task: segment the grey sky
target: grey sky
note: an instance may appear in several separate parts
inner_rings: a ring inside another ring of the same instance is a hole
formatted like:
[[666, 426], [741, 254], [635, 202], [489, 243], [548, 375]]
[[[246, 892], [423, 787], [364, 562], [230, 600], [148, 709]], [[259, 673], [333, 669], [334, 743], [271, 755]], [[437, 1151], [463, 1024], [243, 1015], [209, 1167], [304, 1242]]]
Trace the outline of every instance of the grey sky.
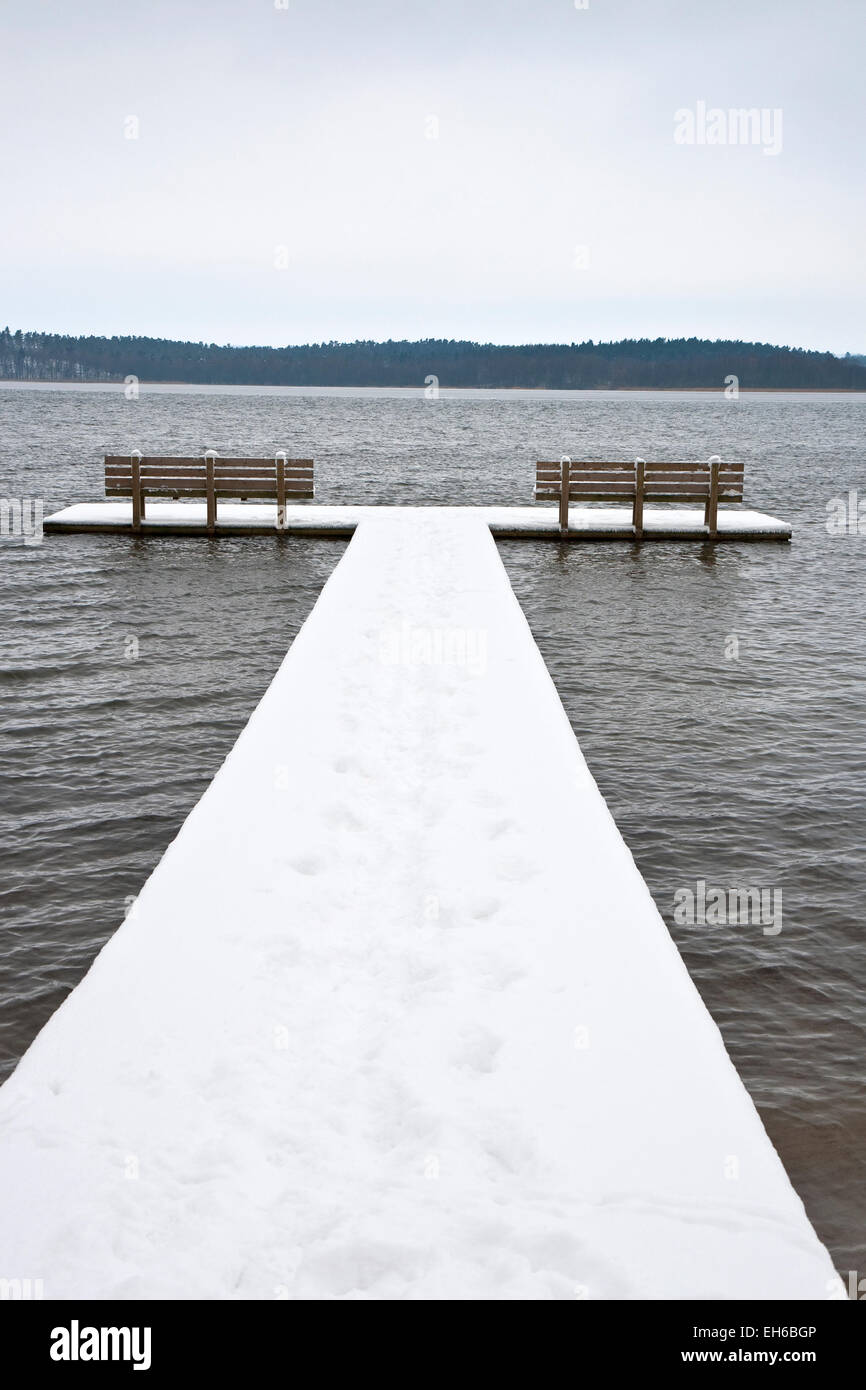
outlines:
[[[466, 337], [504, 342], [690, 334], [755, 338], [844, 351], [865, 350], [863, 120], [864, 0], [591, 0], [584, 11], [571, 0], [371, 0], [289, 0], [285, 10], [270, 0], [6, 1], [2, 4], [0, 318], [13, 326], [75, 332], [130, 332], [218, 341], [278, 343], [352, 337]], [[705, 108], [781, 110], [781, 151], [765, 154], [762, 144], [677, 144], [674, 113]]]

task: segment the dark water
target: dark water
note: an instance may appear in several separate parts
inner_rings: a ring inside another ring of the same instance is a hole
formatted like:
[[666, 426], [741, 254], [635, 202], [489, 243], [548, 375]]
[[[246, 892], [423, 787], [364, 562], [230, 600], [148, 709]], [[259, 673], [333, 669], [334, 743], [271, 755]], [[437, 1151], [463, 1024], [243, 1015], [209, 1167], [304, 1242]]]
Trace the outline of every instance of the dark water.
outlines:
[[[586, 756], [816, 1226], [840, 1270], [866, 1272], [866, 1169], [863, 872], [866, 754], [861, 677], [866, 646], [862, 598], [866, 535], [829, 536], [826, 503], [858, 486], [866, 500], [866, 398], [522, 393], [460, 393], [427, 402], [420, 393], [175, 390], [147, 390], [133, 403], [118, 390], [0, 389], [0, 497], [45, 497], [46, 510], [101, 496], [103, 451], [270, 453], [278, 446], [317, 460], [318, 501], [529, 503], [536, 457], [729, 456], [745, 461], [747, 501], [794, 522], [793, 545], [574, 545], [509, 542], [499, 549]], [[2, 858], [0, 874], [0, 1074], [8, 1070], [89, 964], [238, 735], [344, 547], [339, 543], [274, 537], [209, 540], [49, 536], [40, 547], [0, 541], [0, 727], [2, 731]], [[766, 936], [759, 925], [678, 926], [672, 919], [674, 893], [703, 879], [713, 887], [747, 886], [782, 892], [782, 930]]]

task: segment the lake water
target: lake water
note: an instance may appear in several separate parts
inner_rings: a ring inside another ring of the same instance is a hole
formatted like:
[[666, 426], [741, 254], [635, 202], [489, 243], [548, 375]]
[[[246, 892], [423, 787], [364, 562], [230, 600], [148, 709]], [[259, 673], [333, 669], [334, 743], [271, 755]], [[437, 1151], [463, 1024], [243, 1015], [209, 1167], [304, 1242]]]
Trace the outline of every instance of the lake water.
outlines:
[[[866, 1049], [863, 856], [866, 791], [863, 588], [866, 534], [829, 535], [826, 503], [858, 487], [866, 501], [866, 397], [634, 393], [454, 392], [428, 402], [422, 392], [151, 387], [129, 402], [120, 388], [0, 387], [0, 497], [43, 497], [46, 510], [101, 497], [103, 452], [272, 454], [275, 448], [315, 458], [319, 502], [529, 504], [540, 457], [730, 457], [744, 460], [747, 502], [794, 523], [792, 545], [500, 543], [500, 554], [597, 780], [836, 1267], [866, 1275], [866, 1119], [863, 1101]], [[41, 546], [0, 541], [0, 726], [2, 733], [0, 908], [0, 1076], [6, 1073], [88, 966], [231, 747], [344, 548], [343, 542], [277, 538], [141, 538], [49, 535]], [[766, 934], [760, 923], [682, 926], [674, 921], [674, 895], [699, 883], [781, 893], [781, 931]]]

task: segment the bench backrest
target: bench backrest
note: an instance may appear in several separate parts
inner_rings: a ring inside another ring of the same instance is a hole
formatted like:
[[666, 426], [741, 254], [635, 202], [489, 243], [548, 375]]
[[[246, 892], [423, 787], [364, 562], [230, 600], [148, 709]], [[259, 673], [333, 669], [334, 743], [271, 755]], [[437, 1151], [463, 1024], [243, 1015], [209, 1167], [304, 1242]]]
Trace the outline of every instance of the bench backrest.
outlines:
[[[635, 462], [589, 462], [573, 459], [570, 463], [569, 496], [586, 501], [621, 499], [626, 502], [635, 496]], [[536, 494], [540, 497], [558, 498], [561, 492], [562, 466], [560, 462], [538, 462], [536, 468]]]
[[212, 465], [214, 496], [236, 498], [276, 498], [278, 494], [278, 468], [281, 463], [285, 482], [285, 493], [289, 500], [314, 497], [313, 461], [293, 459], [229, 458], [216, 457], [212, 459], [148, 456], [133, 460], [130, 456], [105, 456], [105, 496], [128, 497], [134, 495], [133, 476], [137, 470], [142, 493], [149, 496], [200, 497], [208, 495], [208, 464]]
[[[572, 460], [569, 464], [569, 498], [584, 501], [627, 501], [634, 498], [636, 489], [637, 465], [635, 461], [629, 462]], [[666, 502], [704, 500], [709, 496], [711, 472], [708, 462], [648, 462], [644, 463], [644, 481], [643, 496], [647, 501]], [[718, 501], [743, 502], [744, 463], [721, 461], [719, 468]], [[562, 467], [560, 462], [538, 462], [536, 466], [536, 497], [560, 498]]]

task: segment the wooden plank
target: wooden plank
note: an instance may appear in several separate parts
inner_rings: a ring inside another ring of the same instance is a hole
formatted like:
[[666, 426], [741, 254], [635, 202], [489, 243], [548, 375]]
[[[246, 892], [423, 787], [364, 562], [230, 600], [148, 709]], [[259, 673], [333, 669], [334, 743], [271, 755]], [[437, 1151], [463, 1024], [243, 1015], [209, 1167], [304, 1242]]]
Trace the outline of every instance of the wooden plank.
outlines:
[[[204, 468], [200, 474], [187, 473], [175, 474], [168, 472], [153, 473], [142, 471], [140, 475], [143, 482], [152, 483], [166, 482], [192, 486], [205, 484], [207, 475]], [[215, 471], [213, 475], [217, 483], [236, 482], [247, 482], [276, 488], [277, 478], [276, 472], [269, 474], [237, 472], [227, 473]], [[296, 476], [286, 473], [286, 478], [292, 481], [309, 484], [313, 481], [311, 475], [300, 475]], [[111, 474], [106, 481], [110, 484], [115, 481], [127, 482], [132, 475], [119, 475]]]
[[[647, 481], [652, 482], [656, 485], [669, 487], [674, 489], [679, 486], [702, 487], [707, 490], [710, 486], [711, 474], [707, 473], [696, 473], [691, 475], [658, 473], [651, 475], [647, 474]], [[725, 485], [743, 491], [743, 479], [735, 475], [720, 475], [719, 481]]]
[[[651, 471], [669, 472], [686, 472], [690, 474], [701, 473], [708, 475], [710, 470], [707, 462], [682, 460], [683, 461], [646, 461], [645, 468], [648, 475]], [[635, 465], [627, 461], [611, 461], [571, 460], [570, 471], [572, 476], [585, 470], [604, 472], [619, 470], [634, 472]], [[558, 476], [560, 471], [558, 463], [539, 461], [536, 465], [536, 474], [549, 473]], [[742, 462], [722, 462], [721, 472], [735, 473], [738, 477], [743, 477], [744, 467]]]
[[588, 473], [577, 475], [571, 474], [571, 485], [587, 486], [592, 485], [608, 487], [623, 486], [634, 488], [636, 475], [623, 473], [606, 475]]
[[[188, 475], [174, 477], [170, 475], [149, 476], [141, 474], [140, 481], [144, 487], [176, 487], [182, 489], [203, 489], [206, 484], [206, 474], [203, 473], [199, 479]], [[215, 483], [219, 486], [248, 486], [261, 488], [276, 493], [277, 483], [276, 475], [270, 478], [242, 475], [215, 475]], [[106, 480], [106, 488], [119, 487], [129, 488], [132, 484], [132, 474], [125, 477], [112, 477]], [[308, 488], [313, 486], [313, 479], [306, 477], [297, 478], [286, 476], [285, 482], [288, 487]]]
[[[207, 487], [174, 487], [170, 485], [160, 485], [154, 486], [142, 485], [141, 496], [193, 499], [207, 497]], [[268, 488], [252, 487], [243, 484], [227, 487], [216, 484], [214, 490], [216, 496], [223, 498], [242, 498], [251, 497], [267, 501], [277, 499], [276, 487]], [[287, 485], [286, 490], [287, 499], [311, 498], [315, 495], [312, 488], [291, 487]], [[133, 495], [132, 485], [121, 487], [106, 488], [106, 497], [129, 497]]]
[[645, 488], [645, 497], [648, 504], [671, 503], [705, 503], [708, 494], [707, 490], [688, 492], [670, 493], [662, 491], [651, 491]]
[[569, 490], [569, 495], [572, 500], [576, 498], [582, 502], [617, 502], [626, 503], [631, 502], [634, 496], [634, 487], [612, 494], [609, 490], [593, 491], [583, 491], [575, 493], [573, 485]]
[[[241, 483], [226, 485], [218, 483], [216, 487], [217, 495], [221, 497], [234, 497], [245, 496], [279, 500], [279, 494], [276, 485], [266, 488]], [[294, 486], [287, 482], [285, 486], [285, 495], [290, 498], [313, 495], [312, 489], [307, 486]]]
[[[592, 486], [578, 487], [571, 481], [569, 489], [569, 498], [584, 501], [631, 501], [635, 494], [635, 486], [620, 486], [616, 488]], [[647, 501], [672, 503], [694, 501], [705, 502], [709, 491], [708, 487], [689, 489], [669, 490], [660, 485], [645, 484], [644, 495]], [[743, 502], [743, 494], [739, 490], [719, 488], [719, 501], [734, 503]], [[560, 488], [537, 488], [535, 495], [541, 499], [552, 499], [560, 497]]]
[[701, 474], [708, 475], [709, 471], [707, 465], [700, 462], [683, 461], [647, 461], [646, 468], [647, 474], [655, 473], [668, 474], [685, 473], [691, 476]]
[[[248, 501], [267, 503], [276, 501], [275, 492], [230, 490], [226, 491], [216, 488], [214, 496], [219, 499], [243, 502]], [[184, 502], [191, 502], [207, 497], [206, 490], [195, 492], [180, 492], [167, 488], [145, 490], [141, 497], [160, 498]], [[313, 491], [287, 493], [287, 505], [304, 500], [312, 500], [315, 495]], [[106, 494], [108, 500], [128, 498], [133, 495], [131, 489], [125, 490], [112, 490]]]
[[[705, 501], [711, 491], [709, 485], [698, 488], [667, 488], [663, 485], [652, 485], [646, 484], [646, 496], [655, 500], [696, 500]], [[726, 489], [718, 488], [718, 499], [730, 502], [739, 502], [743, 500], [742, 493], [735, 489]]]
[[[142, 459], [142, 467], [149, 467], [156, 463], [158, 467], [181, 467], [204, 468], [203, 458], [191, 459], [169, 455], [144, 455]], [[218, 457], [214, 461], [214, 467], [266, 467], [275, 468], [275, 459], [232, 459], [232, 457]], [[129, 457], [122, 455], [106, 455], [106, 468], [120, 465], [129, 468]], [[303, 467], [310, 471], [314, 464], [314, 459], [286, 459], [286, 467]]]
[[[189, 478], [140, 478], [140, 486], [147, 491], [162, 490], [173, 490], [197, 492], [202, 496], [206, 488], [206, 475], [195, 481]], [[267, 495], [277, 496], [277, 479], [240, 478], [215, 478], [215, 485], [224, 489], [233, 487], [250, 488], [263, 491]], [[284, 480], [286, 488], [290, 490], [310, 490], [313, 486], [312, 479], [296, 479], [288, 478]], [[106, 493], [117, 488], [128, 490], [132, 487], [132, 477], [125, 479], [111, 479], [106, 481]]]
[[615, 477], [622, 474], [632, 477], [636, 474], [634, 464], [619, 464], [601, 465], [594, 463], [583, 462], [579, 466], [572, 468], [572, 476], [582, 476], [586, 474], [598, 474], [605, 477]]
[[[140, 480], [143, 489], [150, 491], [161, 489], [198, 492], [202, 496], [206, 488], [206, 474], [199, 479], [187, 477], [174, 478], [167, 476], [153, 478], [144, 476]], [[266, 479], [254, 477], [225, 477], [215, 476], [215, 486], [222, 488], [249, 488], [263, 491], [267, 495], [276, 496], [277, 488], [277, 477]], [[285, 486], [289, 491], [310, 490], [313, 486], [313, 480], [308, 478], [285, 478]], [[118, 488], [129, 489], [133, 483], [131, 477], [124, 479], [114, 478], [106, 480], [106, 492]]]
[[[217, 460], [215, 466], [215, 473], [226, 472], [235, 473], [262, 472], [276, 475], [277, 468], [274, 461], [258, 463], [235, 462], [227, 460]], [[308, 475], [313, 473], [313, 465], [307, 465], [300, 461], [286, 460], [284, 466], [287, 471], [297, 471]]]
[[571, 480], [569, 489], [571, 496], [584, 496], [591, 492], [601, 492], [612, 497], [626, 497], [630, 498], [634, 495], [635, 487], [633, 482], [601, 484], [594, 482], [577, 482]]
[[[670, 471], [687, 471], [709, 473], [710, 469], [707, 462], [699, 461], [679, 460], [681, 461], [647, 461], [647, 470]], [[743, 473], [743, 464], [732, 461], [722, 466], [729, 471]]]
[[[576, 459], [571, 461], [570, 468], [571, 473], [580, 473], [581, 468], [596, 468], [603, 473], [618, 468], [629, 473], [634, 473], [634, 463], [628, 463], [627, 459], [607, 461], [592, 459]], [[559, 463], [537, 463], [534, 468], [542, 468], [559, 472]]]
[[697, 496], [706, 496], [709, 490], [709, 478], [701, 481], [674, 483], [646, 480], [647, 495], [658, 495], [663, 492], [675, 496], [679, 495], [692, 497]]
[[[581, 477], [588, 473], [607, 478], [621, 476], [634, 477], [634, 468], [605, 469], [596, 467], [582, 469], [571, 467], [569, 475], [573, 478]], [[561, 470], [537, 470], [536, 475], [537, 479], [558, 479], [561, 475]]]
[[[174, 464], [167, 462], [142, 461], [140, 468], [141, 474], [162, 474], [196, 476], [204, 476], [205, 466], [203, 460], [196, 464]], [[277, 469], [273, 462], [253, 465], [236, 464], [225, 461], [216, 461], [214, 468], [215, 477], [224, 474], [257, 475], [275, 477]], [[107, 476], [128, 476], [131, 470], [131, 465], [128, 460], [123, 464], [107, 464], [105, 471]], [[314, 469], [288, 460], [285, 466], [285, 472], [306, 476], [312, 476]]]
[[708, 471], [693, 470], [689, 471], [678, 471], [658, 470], [647, 467], [646, 474], [648, 480], [656, 480], [666, 484], [687, 483], [695, 484], [701, 482], [708, 484], [710, 475]]

